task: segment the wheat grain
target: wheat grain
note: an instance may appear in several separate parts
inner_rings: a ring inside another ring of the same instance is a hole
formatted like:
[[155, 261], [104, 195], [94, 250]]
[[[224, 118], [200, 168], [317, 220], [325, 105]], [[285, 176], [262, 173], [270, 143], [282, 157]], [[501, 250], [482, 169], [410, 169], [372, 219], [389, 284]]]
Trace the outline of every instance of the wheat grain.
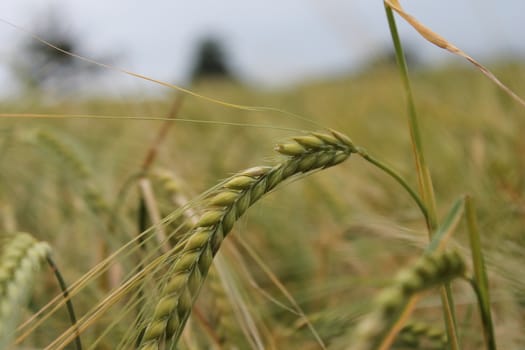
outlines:
[[141, 343], [141, 350], [158, 349], [163, 339], [174, 345], [177, 341], [189, 315], [194, 301], [209, 269], [212, 261], [226, 235], [230, 232], [236, 220], [253, 204], [279, 184], [295, 175], [303, 174], [333, 166], [346, 160], [355, 149], [351, 141], [345, 136], [336, 131], [329, 134], [317, 133], [295, 139], [295, 141], [277, 145], [274, 149], [288, 158], [274, 167], [257, 167], [242, 171], [225, 182], [209, 195], [207, 202], [207, 209], [197, 221], [184, 248], [169, 271], [167, 281], [161, 293], [161, 297], [157, 304], [152, 318], [147, 324]]

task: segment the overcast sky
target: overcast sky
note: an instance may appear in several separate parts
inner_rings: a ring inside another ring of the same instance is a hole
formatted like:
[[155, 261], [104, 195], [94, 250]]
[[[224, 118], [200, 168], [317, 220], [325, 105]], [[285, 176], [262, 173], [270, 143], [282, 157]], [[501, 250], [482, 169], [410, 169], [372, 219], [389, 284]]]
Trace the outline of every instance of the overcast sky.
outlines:
[[[261, 86], [288, 86], [309, 79], [342, 74], [367, 62], [374, 53], [383, 52], [391, 47], [382, 1], [378, 0], [191, 0], [181, 1], [93, 0], [89, 1], [71, 0], [1, 0], [0, 5], [0, 17], [33, 31], [36, 17], [43, 14], [50, 8], [60, 8], [63, 24], [77, 34], [82, 41], [83, 53], [95, 57], [116, 57], [116, 65], [156, 78], [182, 84], [186, 82], [192, 62], [196, 40], [209, 35], [224, 39], [231, 61], [245, 81]], [[437, 32], [483, 62], [500, 55], [518, 54], [525, 58], [525, 0], [449, 0], [445, 1], [415, 0], [402, 0], [405, 9]], [[26, 37], [23, 33], [0, 22], [0, 94], [9, 83], [9, 65], [21, 53], [16, 49]], [[398, 21], [405, 44], [416, 52], [417, 56], [426, 61], [459, 60], [425, 42], [412, 29]], [[114, 86], [139, 86], [147, 84], [116, 74], [112, 79]]]

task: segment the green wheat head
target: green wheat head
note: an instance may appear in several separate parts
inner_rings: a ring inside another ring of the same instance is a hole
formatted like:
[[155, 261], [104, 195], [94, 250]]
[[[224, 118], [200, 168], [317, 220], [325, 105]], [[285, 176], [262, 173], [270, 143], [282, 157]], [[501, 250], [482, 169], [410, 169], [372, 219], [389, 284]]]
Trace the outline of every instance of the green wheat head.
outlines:
[[351, 341], [353, 349], [363, 350], [374, 349], [379, 347], [390, 328], [398, 319], [403, 308], [408, 302], [410, 298], [417, 294], [452, 280], [456, 278], [464, 276], [466, 268], [463, 258], [455, 251], [426, 254], [413, 265], [401, 271], [396, 277], [392, 285], [381, 292], [376, 299], [376, 303], [375, 310], [364, 319], [359, 325]]
[[334, 131], [330, 133], [315, 133], [294, 138], [295, 141], [277, 145], [276, 151], [287, 157], [282, 163], [272, 167], [255, 167], [242, 171], [229, 179], [211, 193], [206, 200], [206, 208], [194, 226], [182, 251], [177, 256], [167, 275], [167, 280], [151, 318], [147, 323], [141, 339], [141, 350], [157, 349], [164, 340], [173, 345], [177, 343], [198, 293], [210, 268], [214, 256], [218, 251], [223, 240], [232, 229], [234, 224], [245, 212], [252, 205], [282, 182], [295, 176], [330, 167], [345, 161], [356, 150], [348, 137]]
[[0, 235], [0, 347], [2, 349], [6, 349], [10, 343], [20, 315], [20, 311], [29, 297], [31, 288], [36, 274], [50, 252], [50, 248], [47, 243], [37, 241], [34, 237], [26, 233], [17, 233]]

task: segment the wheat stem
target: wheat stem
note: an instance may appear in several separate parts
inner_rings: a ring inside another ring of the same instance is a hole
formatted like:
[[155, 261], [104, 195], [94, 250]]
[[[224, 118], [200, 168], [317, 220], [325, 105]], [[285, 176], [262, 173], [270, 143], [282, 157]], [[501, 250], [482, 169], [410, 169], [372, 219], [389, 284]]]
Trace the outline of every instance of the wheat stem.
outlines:
[[473, 198], [467, 195], [465, 203], [466, 215], [470, 246], [474, 272], [474, 278], [470, 282], [476, 294], [480, 311], [484, 337], [488, 349], [493, 350], [497, 349], [490, 305], [490, 300], [488, 280], [484, 259], [482, 252], [481, 238], [479, 233]]
[[[398, 32], [393, 12], [391, 7], [385, 3], [384, 5], [394, 47], [397, 61], [406, 96], [406, 100], [408, 107], [409, 127], [415, 159], [418, 180], [420, 192], [428, 212], [427, 221], [428, 232], [430, 239], [438, 227], [435, 196], [430, 172], [425, 160], [423, 148], [416, 110], [409, 78], [407, 65], [403, 48]], [[459, 341], [457, 337], [457, 329], [452, 294], [449, 287], [446, 283], [440, 291], [442, 301], [443, 313], [448, 333], [448, 337], [452, 350], [459, 350]]]
[[[77, 321], [73, 305], [69, 294], [67, 285], [55, 262], [49, 254], [46, 257], [47, 264], [48, 264], [55, 276], [62, 292], [66, 305], [69, 317], [73, 327], [77, 327]], [[75, 345], [78, 350], [82, 350], [82, 345], [80, 337], [80, 332], [77, 330], [76, 332]]]
[[363, 148], [357, 147], [357, 153], [363, 158], [369, 162], [385, 172], [389, 175], [401, 185], [408, 193], [417, 204], [424, 217], [428, 222], [429, 216], [428, 211], [425, 205], [415, 190], [411, 188], [405, 180], [394, 170], [389, 166], [372, 156]]

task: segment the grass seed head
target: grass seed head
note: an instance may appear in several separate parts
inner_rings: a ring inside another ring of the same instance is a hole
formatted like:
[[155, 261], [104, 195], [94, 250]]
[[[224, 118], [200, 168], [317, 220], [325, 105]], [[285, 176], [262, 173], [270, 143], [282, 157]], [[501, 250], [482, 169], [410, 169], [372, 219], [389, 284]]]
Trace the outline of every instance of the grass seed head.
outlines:
[[[236, 221], [246, 212], [251, 205], [282, 182], [295, 175], [306, 173], [315, 169], [322, 169], [339, 163], [348, 158], [352, 151], [344, 137], [340, 136], [341, 140], [331, 135], [318, 133], [298, 138], [293, 142], [277, 145], [276, 150], [289, 158], [273, 167], [256, 167], [241, 171], [213, 190], [204, 204], [209, 206], [197, 221], [183, 250], [167, 275], [168, 281], [162, 292], [157, 311], [147, 325], [142, 341], [141, 349], [150, 349], [153, 343], [159, 345], [163, 338], [163, 334], [159, 334], [156, 328], [163, 323], [165, 327], [164, 335], [172, 344], [176, 344], [192, 308], [193, 303], [211, 265], [213, 257], [217, 252], [224, 238], [231, 230]], [[173, 310], [166, 310], [167, 306], [173, 306]], [[148, 331], [151, 325], [155, 330]]]

